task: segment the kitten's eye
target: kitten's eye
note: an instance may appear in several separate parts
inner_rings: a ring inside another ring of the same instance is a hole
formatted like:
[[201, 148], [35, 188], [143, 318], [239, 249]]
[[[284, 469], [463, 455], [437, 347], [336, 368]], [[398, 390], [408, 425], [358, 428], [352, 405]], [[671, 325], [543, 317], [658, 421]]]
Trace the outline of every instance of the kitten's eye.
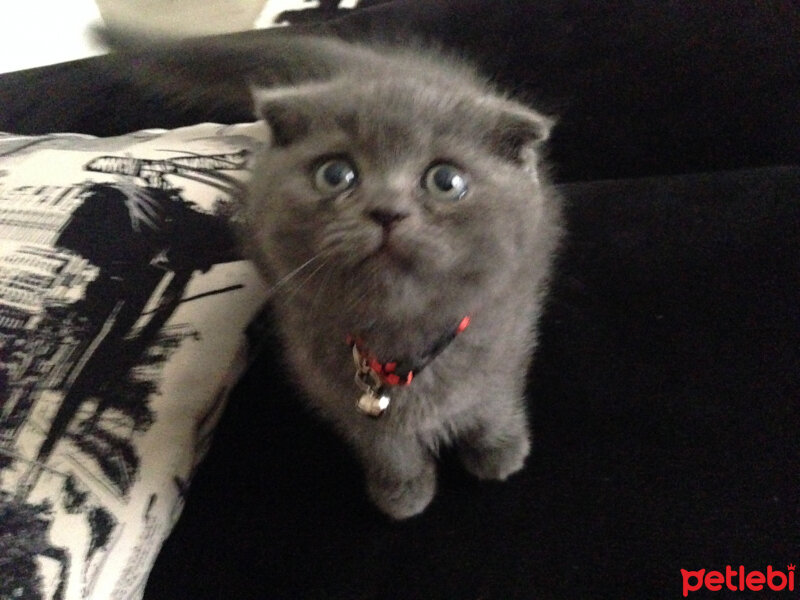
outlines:
[[453, 201], [459, 200], [467, 193], [468, 187], [465, 175], [456, 167], [449, 164], [442, 163], [432, 166], [425, 174], [423, 180], [423, 185], [428, 192], [437, 199]]
[[314, 174], [314, 184], [318, 191], [326, 195], [334, 194], [343, 192], [350, 188], [355, 184], [357, 177], [355, 170], [352, 164], [346, 160], [341, 158], [336, 158], [324, 162], [317, 168]]

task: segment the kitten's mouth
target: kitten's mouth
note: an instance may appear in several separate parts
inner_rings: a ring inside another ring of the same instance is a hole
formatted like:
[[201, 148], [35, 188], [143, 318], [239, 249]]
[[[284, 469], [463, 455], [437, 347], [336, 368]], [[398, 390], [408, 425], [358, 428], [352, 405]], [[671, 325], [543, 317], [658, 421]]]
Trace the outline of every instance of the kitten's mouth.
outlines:
[[385, 253], [386, 254], [397, 254], [396, 243], [390, 233], [384, 231], [381, 241], [379, 245], [375, 251], [375, 254]]
[[374, 261], [378, 261], [382, 268], [399, 268], [404, 271], [409, 271], [413, 266], [413, 261], [409, 253], [397, 239], [395, 234], [388, 232], [384, 232], [380, 241], [367, 255], [361, 262], [362, 264]]

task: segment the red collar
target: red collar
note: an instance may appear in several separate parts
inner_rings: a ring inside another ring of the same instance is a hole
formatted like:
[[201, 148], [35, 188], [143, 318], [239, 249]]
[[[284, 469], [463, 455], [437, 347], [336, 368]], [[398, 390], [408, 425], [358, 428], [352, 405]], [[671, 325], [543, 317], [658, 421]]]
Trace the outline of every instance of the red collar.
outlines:
[[452, 342], [455, 337], [466, 329], [470, 323], [470, 316], [468, 315], [461, 319], [457, 325], [446, 332], [422, 355], [401, 360], [382, 362], [370, 352], [361, 338], [353, 335], [348, 335], [346, 341], [356, 354], [360, 363], [367, 365], [384, 386], [408, 386], [412, 381], [414, 376], [422, 370]]

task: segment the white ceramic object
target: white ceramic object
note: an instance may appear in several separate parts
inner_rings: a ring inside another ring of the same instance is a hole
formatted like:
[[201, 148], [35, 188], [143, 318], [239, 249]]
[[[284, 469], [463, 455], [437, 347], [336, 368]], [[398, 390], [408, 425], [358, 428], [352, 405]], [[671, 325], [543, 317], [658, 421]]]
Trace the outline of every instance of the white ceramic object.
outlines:
[[265, 0], [96, 0], [102, 18], [109, 25], [130, 30], [185, 36], [206, 35], [239, 31], [252, 28], [265, 5]]

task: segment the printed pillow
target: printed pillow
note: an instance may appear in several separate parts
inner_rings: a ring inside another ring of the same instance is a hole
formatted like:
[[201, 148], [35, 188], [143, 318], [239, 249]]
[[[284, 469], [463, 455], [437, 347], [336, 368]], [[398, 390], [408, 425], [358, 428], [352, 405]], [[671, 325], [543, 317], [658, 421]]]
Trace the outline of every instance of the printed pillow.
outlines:
[[261, 123], [228, 126], [204, 124], [171, 131], [151, 130], [105, 139], [63, 134], [31, 138], [0, 133], [0, 598], [139, 599], [155, 556], [180, 513], [193, 472], [204, 453], [231, 386], [246, 362], [246, 328], [266, 298], [266, 290], [250, 263], [241, 258], [231, 228], [252, 153], [269, 138]]

